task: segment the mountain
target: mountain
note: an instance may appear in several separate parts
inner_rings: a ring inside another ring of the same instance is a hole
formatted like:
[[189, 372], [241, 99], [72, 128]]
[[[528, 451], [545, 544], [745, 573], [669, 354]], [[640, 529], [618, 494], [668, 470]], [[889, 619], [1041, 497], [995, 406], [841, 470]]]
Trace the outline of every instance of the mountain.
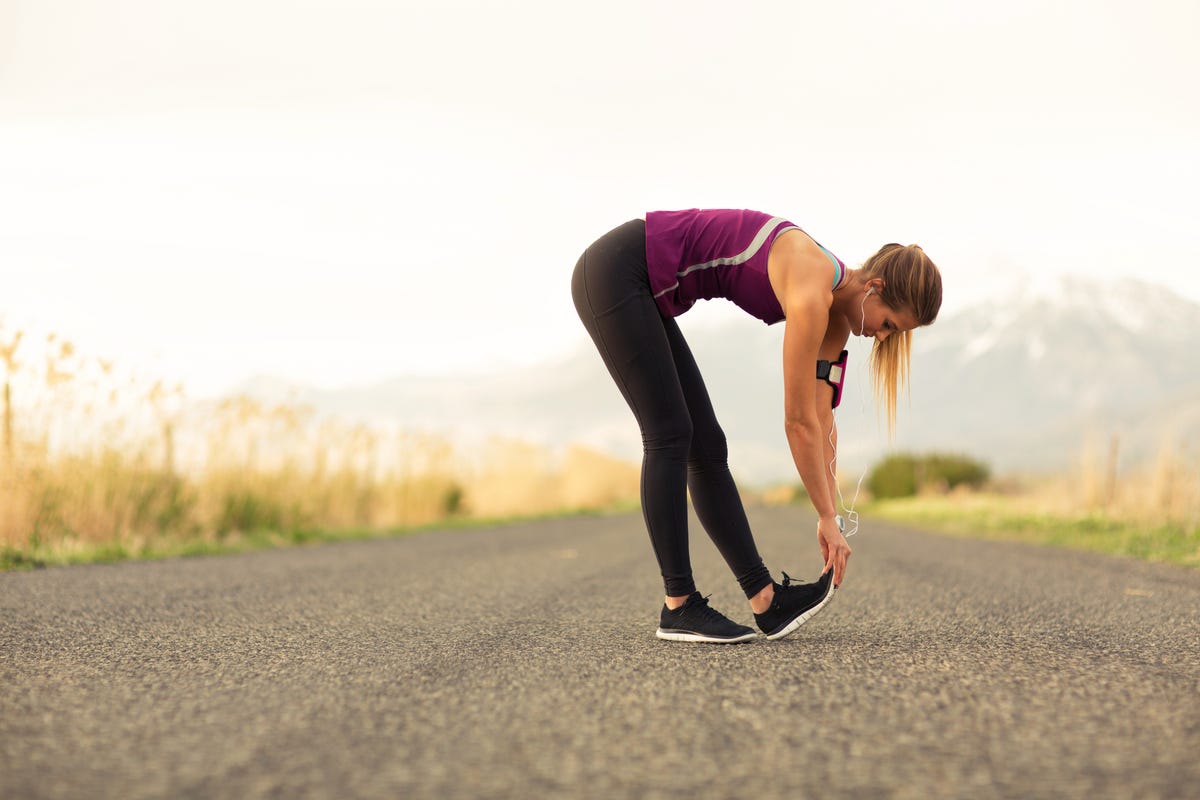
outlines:
[[[1133, 280], [1110, 282], [1067, 276], [998, 297], [945, 318], [915, 333], [910, 404], [901, 400], [896, 441], [890, 445], [871, 399], [867, 364], [870, 342], [852, 338], [846, 397], [838, 414], [841, 465], [861, 471], [889, 448], [966, 452], [1002, 471], [1057, 469], [1077, 463], [1089, 438], [1104, 446], [1117, 436], [1123, 464], [1154, 455], [1168, 437], [1200, 444], [1200, 338], [1190, 324], [1200, 317], [1200, 306], [1161, 287]], [[241, 387], [242, 392], [265, 400], [307, 403], [324, 412], [442, 430], [470, 440], [499, 433], [554, 446], [579, 441], [634, 460], [641, 452], [636, 424], [590, 344], [583, 343], [569, 357], [504, 374], [430, 378], [401, 377], [371, 386], [337, 391], [317, 391], [260, 378]], [[680, 319], [730, 443], [731, 464], [741, 479], [756, 482], [793, 479], [794, 471], [782, 431], [781, 325], [766, 327], [749, 318], [712, 326], [699, 308]]]
[[1108, 283], [1068, 276], [1046, 282], [1038, 291], [1018, 291], [952, 317], [919, 334], [914, 350], [912, 423], [902, 440], [936, 448], [967, 442], [965, 449], [990, 455], [1000, 466], [1010, 468], [1057, 467], [1078, 457], [1083, 438], [1119, 436], [1121, 448], [1132, 459], [1156, 453], [1168, 433], [1196, 438], [1200, 395], [1200, 337], [1191, 326], [1200, 306], [1160, 287], [1132, 280]]

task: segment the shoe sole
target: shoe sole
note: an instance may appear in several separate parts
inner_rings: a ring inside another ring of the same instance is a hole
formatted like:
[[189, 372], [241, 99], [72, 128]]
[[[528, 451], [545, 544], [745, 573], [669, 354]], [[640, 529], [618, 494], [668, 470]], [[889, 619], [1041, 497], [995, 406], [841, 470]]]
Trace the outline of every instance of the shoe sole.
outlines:
[[656, 636], [661, 639], [673, 641], [725, 644], [733, 644], [751, 641], [758, 638], [758, 634], [752, 631], [739, 637], [729, 638], [719, 638], [686, 631], [659, 628], [656, 632]]
[[814, 606], [797, 617], [780, 629], [767, 635], [767, 639], [774, 641], [785, 637], [794, 632], [802, 625], [821, 611], [829, 602], [833, 597], [837, 589], [831, 585], [829, 590], [821, 600]]

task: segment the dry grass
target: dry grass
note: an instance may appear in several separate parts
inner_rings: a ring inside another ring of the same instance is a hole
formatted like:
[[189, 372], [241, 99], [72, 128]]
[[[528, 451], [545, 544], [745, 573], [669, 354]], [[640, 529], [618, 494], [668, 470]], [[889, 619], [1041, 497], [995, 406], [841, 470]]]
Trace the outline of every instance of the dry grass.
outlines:
[[236, 542], [265, 533], [286, 539], [326, 537], [332, 532], [383, 532], [480, 517], [495, 518], [603, 508], [632, 501], [637, 497], [638, 468], [579, 447], [557, 455], [520, 441], [496, 440], [467, 458], [442, 435], [320, 418], [310, 409], [285, 405], [267, 406], [243, 396], [204, 406], [189, 403], [181, 390], [123, 375], [109, 362], [84, 359], [71, 344], [49, 336], [40, 349], [22, 347], [22, 336], [0, 331], [0, 355], [4, 369], [0, 469], [0, 566], [177, 552]]
[[482, 465], [469, 481], [465, 505], [469, 512], [484, 517], [502, 517], [534, 513], [541, 514], [565, 509], [576, 510], [617, 506], [635, 501], [639, 490], [639, 473], [637, 468], [627, 462], [578, 446], [569, 447], [563, 454], [555, 456], [542, 449], [514, 440], [494, 439], [485, 449]]
[[966, 535], [1033, 541], [1196, 566], [1200, 566], [1200, 455], [1185, 442], [1165, 440], [1154, 460], [1120, 470], [1116, 443], [1085, 447], [1076, 469], [1068, 474], [998, 481], [986, 492], [931, 493], [914, 498], [874, 502], [867, 506], [867, 513]]

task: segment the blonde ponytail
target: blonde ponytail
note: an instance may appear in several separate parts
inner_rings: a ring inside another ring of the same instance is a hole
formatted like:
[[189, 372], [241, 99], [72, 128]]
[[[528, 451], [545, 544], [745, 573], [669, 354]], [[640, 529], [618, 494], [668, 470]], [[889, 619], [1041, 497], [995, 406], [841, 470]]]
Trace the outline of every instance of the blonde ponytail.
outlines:
[[[942, 285], [940, 271], [918, 245], [903, 246], [893, 243], [884, 246], [864, 263], [862, 269], [863, 281], [881, 277], [883, 284], [880, 299], [893, 310], [909, 310], [920, 327], [935, 322], [942, 300]], [[897, 331], [873, 346], [871, 361], [872, 381], [877, 404], [887, 417], [889, 438], [894, 437], [896, 418], [897, 399], [902, 389], [907, 393], [912, 345], [912, 331]]]
[[896, 419], [897, 398], [903, 389], [907, 394], [911, 348], [911, 331], [899, 331], [890, 335], [882, 342], [876, 341], [872, 349], [871, 368], [873, 387], [877, 405], [885, 413], [888, 424], [889, 439], [894, 438]]

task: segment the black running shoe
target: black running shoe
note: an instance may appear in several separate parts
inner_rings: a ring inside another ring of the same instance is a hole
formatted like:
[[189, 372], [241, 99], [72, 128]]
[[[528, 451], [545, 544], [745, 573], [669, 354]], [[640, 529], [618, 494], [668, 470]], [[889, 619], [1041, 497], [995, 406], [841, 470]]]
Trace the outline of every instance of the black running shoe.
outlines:
[[789, 576], [783, 572], [784, 584], [774, 584], [775, 593], [772, 605], [765, 612], [755, 615], [757, 624], [770, 640], [776, 640], [786, 636], [798, 629], [802, 624], [815, 615], [832, 599], [835, 589], [832, 583], [833, 570], [829, 570], [819, 578], [818, 582], [807, 584], [793, 584]]
[[671, 611], [664, 605], [660, 617], [660, 626], [656, 633], [658, 638], [675, 641], [719, 643], [727, 644], [745, 642], [755, 639], [758, 635], [752, 628], [735, 623], [708, 605], [708, 597], [702, 597], [699, 592], [693, 592], [682, 607]]

